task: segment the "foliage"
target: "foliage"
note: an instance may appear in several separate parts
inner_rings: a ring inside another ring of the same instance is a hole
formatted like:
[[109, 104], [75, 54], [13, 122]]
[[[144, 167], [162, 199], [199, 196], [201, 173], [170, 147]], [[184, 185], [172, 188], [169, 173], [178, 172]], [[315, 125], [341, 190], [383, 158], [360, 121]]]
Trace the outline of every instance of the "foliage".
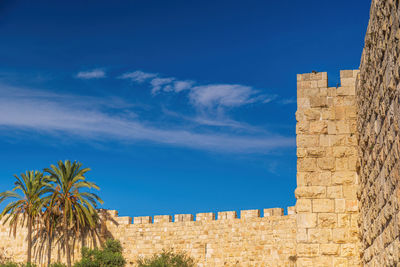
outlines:
[[23, 172], [20, 176], [14, 175], [16, 179], [13, 190], [0, 193], [0, 203], [9, 199], [16, 199], [7, 204], [0, 215], [0, 219], [4, 218], [4, 225], [8, 220], [13, 229], [15, 236], [17, 225], [20, 223], [24, 225], [26, 219], [28, 228], [28, 233], [27, 238], [28, 242], [27, 253], [27, 263], [31, 262], [32, 238], [32, 226], [34, 222], [39, 216], [46, 200], [43, 196], [50, 192], [51, 183], [51, 179], [38, 171], [28, 171], [24, 174]]
[[138, 266], [141, 267], [194, 267], [195, 265], [195, 261], [190, 257], [184, 253], [175, 253], [171, 251], [163, 251], [161, 254], [155, 255], [153, 257], [146, 259], [140, 259], [138, 262]]
[[108, 239], [105, 243], [102, 249], [95, 248], [93, 249], [85, 248], [87, 247], [82, 248], [82, 258], [79, 262], [75, 263], [74, 267], [121, 267], [125, 266], [126, 262], [122, 255], [122, 246], [118, 240]]
[[62, 263], [53, 263], [48, 266], [50, 267], [66, 267], [66, 265]]
[[[0, 263], [0, 267], [34, 267], [28, 262], [31, 262], [33, 241], [38, 248], [42, 249], [47, 248], [48, 267], [62, 267], [66, 265], [58, 263], [51, 264], [51, 250], [53, 241], [63, 243], [65, 248], [67, 259], [67, 266], [71, 267], [70, 237], [88, 236], [93, 237], [96, 235], [96, 226], [98, 226], [99, 218], [96, 210], [97, 204], [103, 202], [98, 196], [90, 191], [91, 188], [99, 190], [99, 187], [94, 183], [87, 181], [85, 175], [90, 169], [86, 168], [82, 168], [82, 164], [76, 161], [72, 162], [68, 160], [64, 162], [59, 161], [56, 167], [54, 164], [44, 170], [48, 175], [38, 171], [28, 171], [19, 176], [15, 175], [16, 181], [12, 190], [0, 193], [0, 204], [5, 201], [11, 199], [0, 214], [0, 218], [4, 224], [8, 222], [10, 224], [12, 231], [15, 235], [19, 224], [26, 225], [28, 229], [26, 238], [28, 242], [27, 251], [27, 260], [28, 264], [5, 263]], [[6, 259], [0, 259], [0, 261], [5, 262]], [[46, 241], [47, 246], [44, 245]]]
[[90, 169], [88, 168], [82, 168], [82, 164], [78, 162], [73, 162], [66, 160], [65, 162], [59, 161], [58, 166], [52, 165], [44, 171], [49, 173], [55, 184], [52, 188], [52, 192], [50, 204], [51, 207], [61, 212], [64, 241], [66, 250], [67, 266], [71, 267], [71, 256], [69, 238], [72, 232], [76, 234], [80, 233], [85, 230], [89, 230], [95, 228], [98, 218], [96, 210], [97, 202], [104, 203], [96, 194], [86, 191], [92, 188], [99, 190], [99, 187], [94, 183], [87, 181], [85, 175]]
[[8, 263], [6, 263], [1, 264], [0, 262], [0, 267], [36, 267], [36, 265], [31, 263], [22, 263], [6, 262]]

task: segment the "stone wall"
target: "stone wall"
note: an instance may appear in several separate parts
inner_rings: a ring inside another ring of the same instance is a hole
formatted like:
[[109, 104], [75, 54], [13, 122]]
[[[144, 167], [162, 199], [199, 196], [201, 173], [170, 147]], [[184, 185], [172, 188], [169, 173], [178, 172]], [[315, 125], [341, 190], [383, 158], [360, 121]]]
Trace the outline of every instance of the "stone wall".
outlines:
[[357, 158], [355, 87], [358, 70], [340, 71], [341, 81], [341, 87], [328, 87], [328, 77], [326, 72], [302, 74], [297, 75], [298, 109], [296, 113], [297, 125], [296, 129], [297, 137], [297, 188], [295, 192], [297, 200], [296, 206], [297, 212], [297, 266], [359, 266], [359, 242], [357, 222], [358, 218], [358, 203], [356, 194], [358, 183], [356, 168]]
[[[265, 209], [263, 218], [258, 210], [242, 210], [238, 219], [236, 212], [219, 212], [216, 219], [215, 213], [204, 213], [196, 214], [196, 218], [190, 214], [181, 214], [173, 216], [135, 217], [132, 222], [132, 217], [118, 217], [117, 211], [108, 211], [109, 215], [103, 232], [121, 241], [128, 264], [127, 266], [134, 266], [139, 257], [149, 257], [166, 249], [186, 252], [196, 260], [199, 266], [295, 266], [296, 250], [296, 216], [293, 207], [288, 207], [288, 215], [283, 215], [283, 209]], [[26, 257], [26, 229], [18, 230], [16, 238], [8, 235], [9, 229], [5, 226], [0, 226], [0, 252], [8, 258], [18, 261], [24, 261]], [[53, 261], [64, 260], [64, 256], [62, 251], [55, 246], [53, 256]], [[74, 251], [74, 259], [79, 259], [80, 241], [77, 241]], [[45, 254], [40, 257], [36, 250], [36, 262], [43, 263], [46, 259]]]
[[368, 28], [365, 40], [365, 45], [361, 60], [360, 73], [357, 86], [358, 128], [359, 135], [360, 177], [359, 199], [361, 204], [360, 215], [360, 227], [362, 239], [363, 262], [365, 266], [400, 266], [400, 244], [399, 240], [400, 216], [399, 210], [400, 186], [400, 136], [399, 132], [400, 112], [400, 60], [399, 56], [400, 50], [400, 12], [399, 1], [389, 0], [381, 0], [372, 2]]
[[[362, 56], [360, 70], [340, 71], [340, 86], [328, 87], [327, 73], [321, 72], [298, 74], [297, 79], [298, 109], [296, 113], [297, 125], [297, 171], [296, 208], [288, 208], [288, 215], [283, 215], [283, 209], [266, 209], [262, 218], [259, 210], [241, 211], [240, 218], [233, 212], [219, 212], [217, 218], [214, 213], [182, 214], [173, 216], [135, 217], [118, 217], [117, 211], [107, 211], [108, 216], [100, 231], [104, 236], [111, 236], [121, 240], [129, 266], [133, 266], [139, 257], [147, 257], [166, 249], [184, 251], [196, 259], [199, 266], [361, 266], [400, 266], [400, 113], [400, 11], [399, 0], [372, 0], [371, 15]], [[10, 227], [0, 225], [0, 260], [7, 258], [17, 261], [24, 261], [26, 257], [26, 229], [17, 229], [15, 238], [9, 235]], [[56, 246], [53, 252], [54, 261], [64, 260], [63, 250]], [[79, 248], [88, 241], [78, 240], [74, 246], [74, 259], [79, 259]], [[45, 262], [45, 257], [35, 245], [35, 258], [37, 262]]]

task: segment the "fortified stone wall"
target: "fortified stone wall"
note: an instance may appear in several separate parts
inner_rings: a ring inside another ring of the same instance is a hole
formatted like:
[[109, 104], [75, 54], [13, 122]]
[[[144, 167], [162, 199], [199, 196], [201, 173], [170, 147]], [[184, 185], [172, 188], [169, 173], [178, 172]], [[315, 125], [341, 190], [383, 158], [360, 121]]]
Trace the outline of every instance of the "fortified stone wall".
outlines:
[[[108, 211], [109, 216], [101, 228], [101, 234], [119, 239], [122, 243], [129, 266], [133, 266], [138, 257], [147, 257], [166, 249], [170, 249], [187, 252], [198, 261], [198, 266], [361, 266], [400, 266], [400, 124], [400, 11], [399, 0], [372, 0], [371, 15], [359, 70], [340, 71], [341, 83], [339, 87], [328, 87], [328, 74], [315, 72], [297, 75], [298, 109], [296, 113], [297, 125], [297, 171], [296, 208], [291, 207], [284, 217], [282, 209], [266, 209], [262, 218], [259, 210], [242, 211], [238, 219], [235, 212], [219, 212], [216, 220], [214, 213], [203, 213], [195, 215], [184, 214], [172, 216], [136, 217], [132, 221], [131, 217], [119, 217], [115, 211]], [[0, 224], [0, 260], [7, 258], [23, 262], [26, 256], [26, 229], [17, 229], [16, 238], [9, 236], [10, 228]], [[53, 247], [53, 260], [64, 260], [62, 247]], [[74, 247], [74, 260], [78, 259], [80, 246], [89, 240], [76, 240]], [[44, 262], [45, 258], [35, 246], [35, 257], [38, 262]]]
[[369, 24], [365, 40], [365, 46], [363, 51], [357, 88], [358, 125], [359, 138], [360, 172], [360, 180], [359, 197], [361, 205], [360, 214], [360, 228], [362, 239], [363, 262], [365, 266], [400, 266], [400, 243], [399, 239], [400, 217], [399, 207], [400, 201], [400, 136], [399, 132], [400, 116], [400, 43], [400, 12], [399, 1], [386, 0], [372, 1]]
[[[219, 212], [216, 220], [214, 213], [204, 213], [196, 214], [196, 221], [192, 214], [179, 214], [174, 216], [174, 223], [171, 216], [137, 217], [133, 218], [133, 225], [131, 217], [118, 217], [117, 211], [108, 211], [109, 216], [104, 228], [100, 231], [121, 241], [128, 266], [134, 266], [139, 257], [149, 257], [166, 249], [186, 252], [196, 260], [199, 266], [295, 266], [296, 252], [296, 218], [294, 207], [288, 207], [288, 215], [283, 215], [283, 209], [277, 208], [264, 210], [264, 216], [260, 217], [260, 210], [242, 210], [238, 219], [235, 211]], [[26, 261], [26, 229], [18, 229], [16, 238], [8, 235], [9, 228], [5, 226], [0, 226], [0, 251], [8, 258], [18, 261]], [[64, 252], [55, 246], [53, 254], [53, 261], [64, 261]], [[42, 256], [35, 250], [35, 262], [42, 263], [46, 261], [46, 251]], [[77, 240], [74, 251], [74, 260], [79, 259], [80, 241]]]
[[356, 195], [358, 183], [356, 168], [357, 158], [355, 87], [358, 70], [340, 71], [341, 87], [328, 87], [328, 77], [326, 72], [318, 73], [298, 74], [297, 79], [298, 109], [296, 113], [297, 125], [296, 129], [297, 137], [297, 188], [295, 192], [297, 200], [296, 206], [297, 212], [297, 266], [359, 266], [359, 240], [357, 223], [358, 217], [358, 203]]

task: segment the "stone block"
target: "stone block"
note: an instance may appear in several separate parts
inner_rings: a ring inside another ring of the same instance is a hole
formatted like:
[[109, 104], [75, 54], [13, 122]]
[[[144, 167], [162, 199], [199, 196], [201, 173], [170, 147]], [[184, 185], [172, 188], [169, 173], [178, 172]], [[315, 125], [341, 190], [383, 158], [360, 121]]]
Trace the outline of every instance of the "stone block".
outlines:
[[298, 171], [314, 171], [318, 170], [317, 164], [317, 160], [314, 158], [301, 158], [297, 160], [297, 167]]
[[211, 213], [213, 212], [209, 213], [197, 213], [196, 216], [196, 221], [211, 221], [215, 220], [215, 213]]
[[297, 187], [295, 191], [295, 195], [297, 199], [302, 198], [325, 198], [326, 196], [326, 187], [322, 186], [304, 186], [300, 187]]
[[297, 215], [297, 227], [300, 228], [312, 228], [316, 227], [317, 223], [317, 214], [313, 213], [300, 213], [298, 214]]
[[318, 167], [322, 170], [328, 170], [333, 171], [335, 168], [335, 158], [327, 157], [322, 157], [324, 158], [319, 158], [317, 159], [317, 163]]
[[178, 214], [174, 215], [174, 222], [186, 222], [193, 221], [194, 219], [194, 218], [193, 214]]
[[332, 230], [330, 229], [312, 228], [314, 229], [308, 229], [308, 241], [312, 243], [319, 243], [317, 244], [329, 243], [331, 240], [332, 242]]
[[334, 200], [330, 199], [313, 199], [312, 202], [312, 208], [313, 212], [334, 212]]
[[226, 220], [235, 219], [237, 218], [237, 214], [236, 211], [227, 211], [223, 212], [218, 212], [218, 220]]
[[282, 216], [284, 215], [284, 211], [283, 208], [271, 208], [267, 209], [264, 209], [264, 217], [275, 216]]
[[338, 185], [334, 186], [328, 186], [327, 189], [327, 198], [335, 199], [342, 198], [343, 198], [343, 194], [342, 187], [341, 185]]
[[298, 199], [296, 203], [296, 209], [297, 213], [304, 212], [311, 212], [312, 210], [312, 208], [311, 199]]
[[356, 180], [356, 173], [352, 171], [348, 171], [344, 170], [345, 171], [337, 171], [332, 174], [332, 185], [333, 185], [354, 184]]
[[291, 207], [287, 207], [287, 213], [288, 215], [292, 215], [296, 214], [296, 206], [289, 206]]
[[320, 246], [321, 254], [324, 255], [330, 255], [335, 256], [339, 255], [340, 251], [340, 245], [338, 244], [321, 244]]
[[240, 218], [243, 219], [259, 218], [260, 216], [260, 210], [256, 209], [254, 210], [241, 210], [240, 214]]
[[297, 247], [297, 255], [300, 257], [314, 257], [318, 255], [319, 253], [319, 244], [298, 244]]
[[114, 221], [119, 225], [124, 225], [131, 224], [132, 222], [132, 217], [126, 216], [122, 216], [124, 217], [116, 217], [112, 220], [116, 220]]
[[337, 214], [333, 213], [319, 213], [318, 216], [318, 225], [316, 226], [323, 228], [333, 228], [337, 227], [338, 223], [337, 224], [338, 219]]
[[298, 135], [296, 139], [297, 142], [297, 146], [300, 148], [304, 148], [317, 147], [319, 146], [319, 141], [320, 137], [317, 135]]
[[334, 243], [340, 244], [345, 243], [348, 241], [348, 230], [345, 228], [337, 228], [332, 230], [333, 232], [332, 234]]
[[155, 216], [154, 217], [154, 223], [159, 223], [172, 222], [172, 216], [170, 215], [157, 215]]
[[150, 216], [140, 216], [138, 217], [134, 217], [134, 224], [148, 224], [152, 223], [152, 217]]

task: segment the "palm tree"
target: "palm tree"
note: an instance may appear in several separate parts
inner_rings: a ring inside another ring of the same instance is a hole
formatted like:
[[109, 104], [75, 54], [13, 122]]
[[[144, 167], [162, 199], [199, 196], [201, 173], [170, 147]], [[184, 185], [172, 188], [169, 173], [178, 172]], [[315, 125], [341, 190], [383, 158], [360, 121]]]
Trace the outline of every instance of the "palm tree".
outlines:
[[[7, 191], [0, 193], [0, 203], [8, 199], [17, 199], [8, 203], [0, 215], [0, 219], [4, 219], [3, 223], [5, 224], [9, 221], [10, 226], [14, 229], [14, 236], [19, 222], [24, 225], [26, 219], [28, 228], [27, 239], [28, 243], [27, 262], [31, 264], [32, 248], [32, 231], [33, 225], [40, 213], [44, 204], [43, 197], [45, 194], [50, 192], [50, 179], [38, 171], [28, 171], [19, 177], [15, 175], [16, 180], [14, 184], [15, 186], [11, 191]], [[21, 190], [20, 194], [16, 192]]]
[[87, 190], [93, 188], [99, 190], [99, 187], [94, 183], [87, 181], [85, 175], [90, 169], [88, 168], [82, 168], [82, 164], [75, 161], [72, 163], [68, 160], [64, 162], [59, 161], [58, 166], [52, 165], [44, 170], [46, 171], [54, 181], [55, 185], [52, 189], [51, 205], [53, 206], [61, 212], [64, 241], [66, 252], [67, 263], [68, 267], [71, 267], [71, 255], [69, 237], [71, 231], [77, 232], [86, 227], [95, 227], [97, 223], [96, 221], [97, 217], [96, 209], [98, 202], [102, 204], [103, 202], [97, 195]]
[[48, 200], [45, 207], [41, 214], [40, 219], [40, 226], [36, 233], [35, 239], [39, 241], [39, 240], [43, 240], [37, 245], [40, 247], [40, 251], [44, 251], [43, 250], [45, 246], [45, 242], [47, 242], [47, 266], [51, 266], [51, 261], [52, 247], [54, 239], [59, 235], [56, 234], [60, 232], [60, 224], [61, 218], [60, 211], [53, 206], [51, 202], [51, 195], [45, 198]]

